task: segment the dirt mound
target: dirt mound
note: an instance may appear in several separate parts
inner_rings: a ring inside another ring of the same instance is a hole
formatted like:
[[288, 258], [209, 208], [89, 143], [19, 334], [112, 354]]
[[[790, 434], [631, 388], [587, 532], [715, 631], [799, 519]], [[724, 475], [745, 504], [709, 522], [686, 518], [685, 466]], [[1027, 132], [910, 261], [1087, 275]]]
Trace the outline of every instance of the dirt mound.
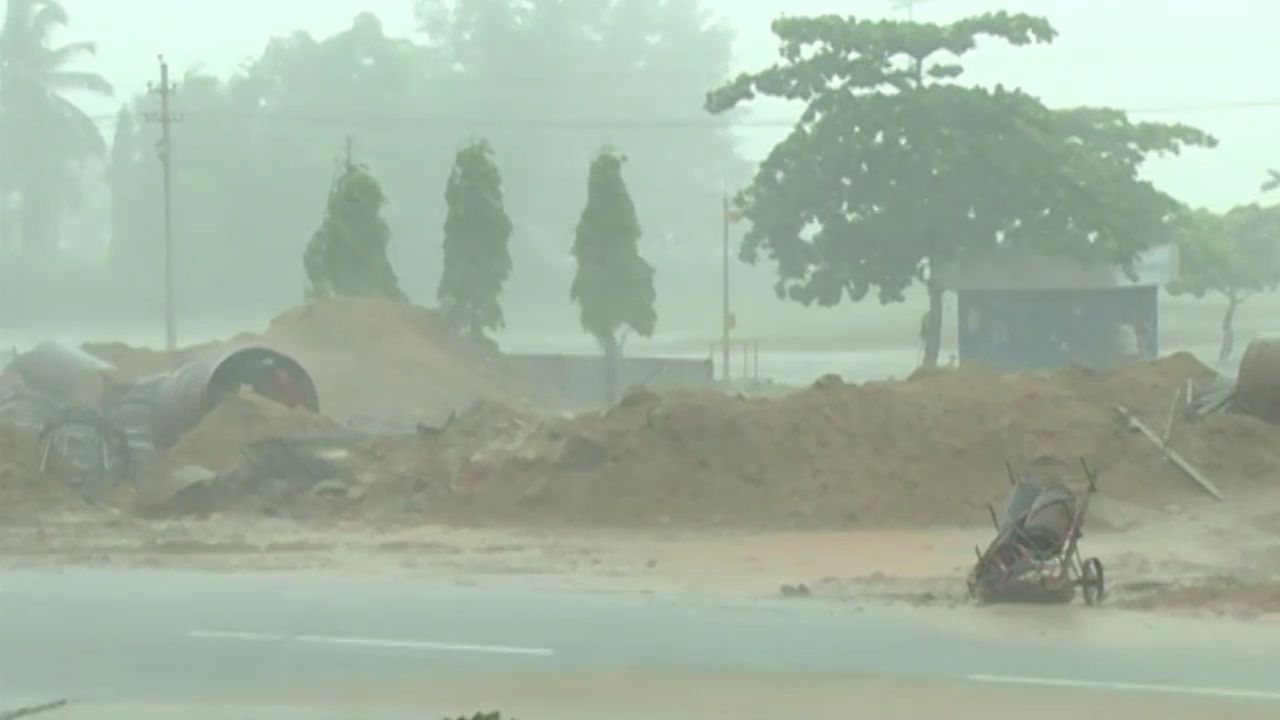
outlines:
[[[1127, 405], [1154, 426], [1162, 426], [1177, 387], [1209, 372], [1187, 355], [1161, 361], [1104, 374], [1074, 370], [1045, 378], [967, 368], [920, 375], [908, 382], [852, 385], [827, 377], [808, 390], [780, 399], [746, 399], [708, 393], [632, 394], [610, 411], [563, 421], [534, 421], [487, 405], [484, 421], [504, 423], [505, 431], [473, 438], [454, 425], [430, 437], [386, 441], [367, 449], [363, 471], [374, 485], [388, 479], [398, 492], [419, 493], [424, 511], [449, 519], [555, 520], [599, 524], [703, 523], [761, 527], [831, 527], [973, 523], [985, 520], [987, 504], [1005, 492], [1004, 461], [1035, 465], [1038, 471], [1077, 480], [1081, 455], [1103, 472], [1102, 485], [1107, 496], [1152, 507], [1196, 501], [1202, 496], [1145, 439], [1126, 430], [1114, 406]], [[1274, 482], [1280, 463], [1271, 450], [1280, 439], [1280, 431], [1245, 417], [1222, 417], [1177, 429], [1173, 439], [1179, 450], [1231, 494]]]
[[315, 379], [324, 412], [335, 418], [374, 417], [388, 421], [437, 422], [450, 412], [481, 396], [501, 396], [509, 391], [494, 371], [495, 351], [463, 339], [433, 310], [379, 300], [348, 299], [320, 302], [294, 309], [275, 319], [260, 342], [295, 357]]
[[388, 425], [441, 422], [448, 414], [481, 397], [519, 398], [537, 393], [502, 373], [496, 348], [462, 338], [435, 310], [385, 300], [348, 298], [320, 301], [289, 310], [273, 320], [264, 332], [240, 335], [228, 341], [195, 346], [172, 353], [131, 347], [118, 343], [87, 343], [83, 349], [119, 367], [118, 378], [132, 380], [172, 370], [189, 360], [222, 350], [249, 345], [264, 346], [290, 355], [306, 369], [316, 384], [323, 413], [337, 419], [376, 419]]
[[191, 465], [203, 467], [218, 473], [230, 471], [241, 463], [241, 449], [253, 442], [273, 437], [301, 436], [332, 431], [337, 427], [331, 420], [302, 409], [288, 408], [262, 396], [249, 392], [243, 392], [224, 400], [193, 429], [182, 436], [178, 443], [167, 453], [166, 464], [173, 468]]
[[114, 379], [130, 381], [169, 372], [186, 362], [216, 349], [218, 345], [213, 343], [198, 345], [171, 352], [130, 346], [120, 342], [97, 342], [82, 344], [81, 349], [113, 365], [116, 370], [110, 374]]

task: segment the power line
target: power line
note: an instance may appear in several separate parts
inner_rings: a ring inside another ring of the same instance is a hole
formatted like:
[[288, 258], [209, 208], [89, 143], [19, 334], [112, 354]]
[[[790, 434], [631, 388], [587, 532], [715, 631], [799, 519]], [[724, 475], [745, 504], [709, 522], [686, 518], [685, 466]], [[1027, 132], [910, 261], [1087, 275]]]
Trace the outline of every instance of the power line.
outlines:
[[[537, 118], [500, 120], [489, 117], [444, 116], [434, 115], [352, 114], [252, 113], [217, 111], [195, 111], [185, 113], [184, 117], [195, 119], [244, 119], [265, 122], [279, 122], [297, 125], [358, 125], [369, 126], [384, 125], [484, 127], [506, 129], [615, 129], [619, 130], [785, 128], [795, 127], [796, 119], [721, 120], [681, 117], [637, 119], [612, 118], [576, 119]], [[1119, 109], [1131, 115], [1150, 115], [1280, 109], [1280, 98], [1263, 98], [1251, 100], [1220, 101], [1191, 104], [1128, 107]], [[117, 120], [117, 115], [98, 114], [89, 116], [94, 122], [107, 123]]]

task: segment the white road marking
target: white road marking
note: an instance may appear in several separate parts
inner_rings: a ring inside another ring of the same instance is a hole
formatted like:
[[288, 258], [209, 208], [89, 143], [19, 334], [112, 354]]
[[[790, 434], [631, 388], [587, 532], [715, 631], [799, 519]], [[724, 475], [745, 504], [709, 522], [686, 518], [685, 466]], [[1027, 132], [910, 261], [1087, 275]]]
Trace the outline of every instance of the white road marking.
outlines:
[[555, 654], [553, 649], [544, 648], [446, 642], [412, 639], [397, 639], [344, 636], [312, 635], [293, 635], [240, 631], [208, 630], [192, 630], [187, 633], [189, 637], [207, 639], [222, 639], [248, 641], [287, 641], [307, 643], [386, 648], [431, 650], [440, 651], [535, 656], [551, 656]]
[[226, 639], [250, 641], [279, 641], [286, 640], [287, 636], [280, 634], [273, 634], [252, 632], [209, 630], [192, 630], [187, 633], [188, 637], [207, 639]]
[[545, 656], [554, 655], [552, 649], [495, 645], [452, 643], [434, 641], [403, 639], [387, 639], [352, 637], [304, 635], [293, 639], [302, 642], [396, 648], [420, 649], [498, 654]]
[[977, 674], [968, 676], [969, 681], [981, 683], [1025, 685], [1034, 686], [1153, 693], [1189, 695], [1257, 700], [1280, 701], [1280, 692], [1192, 686], [1080, 680], [1057, 678], [1043, 678]]

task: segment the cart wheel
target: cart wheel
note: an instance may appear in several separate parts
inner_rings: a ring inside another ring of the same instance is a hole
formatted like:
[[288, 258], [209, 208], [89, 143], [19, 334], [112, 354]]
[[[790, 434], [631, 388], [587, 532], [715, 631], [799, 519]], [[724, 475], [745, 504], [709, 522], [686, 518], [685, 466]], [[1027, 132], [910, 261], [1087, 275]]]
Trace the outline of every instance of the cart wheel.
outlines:
[[1090, 606], [1095, 606], [1101, 603], [1105, 594], [1105, 578], [1102, 563], [1097, 557], [1085, 559], [1082, 568], [1081, 585], [1085, 602]]

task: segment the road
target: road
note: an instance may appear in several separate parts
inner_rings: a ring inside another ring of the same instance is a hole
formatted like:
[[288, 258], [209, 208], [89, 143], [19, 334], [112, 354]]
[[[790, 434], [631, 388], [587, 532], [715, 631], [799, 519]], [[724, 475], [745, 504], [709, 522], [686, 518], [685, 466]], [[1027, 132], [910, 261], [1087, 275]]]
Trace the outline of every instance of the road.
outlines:
[[74, 703], [49, 717], [421, 718], [497, 707], [525, 718], [646, 717], [849, 717], [850, 703], [873, 712], [865, 717], [980, 716], [1014, 703], [1041, 702], [1048, 717], [1259, 717], [1280, 717], [1280, 628], [1265, 625], [1177, 620], [1076, 606], [931, 609], [856, 606], [799, 599], [736, 599], [703, 595], [609, 594], [540, 590], [536, 578], [483, 577], [471, 581], [298, 572], [233, 574], [81, 569], [0, 573], [0, 709], [68, 696]]

